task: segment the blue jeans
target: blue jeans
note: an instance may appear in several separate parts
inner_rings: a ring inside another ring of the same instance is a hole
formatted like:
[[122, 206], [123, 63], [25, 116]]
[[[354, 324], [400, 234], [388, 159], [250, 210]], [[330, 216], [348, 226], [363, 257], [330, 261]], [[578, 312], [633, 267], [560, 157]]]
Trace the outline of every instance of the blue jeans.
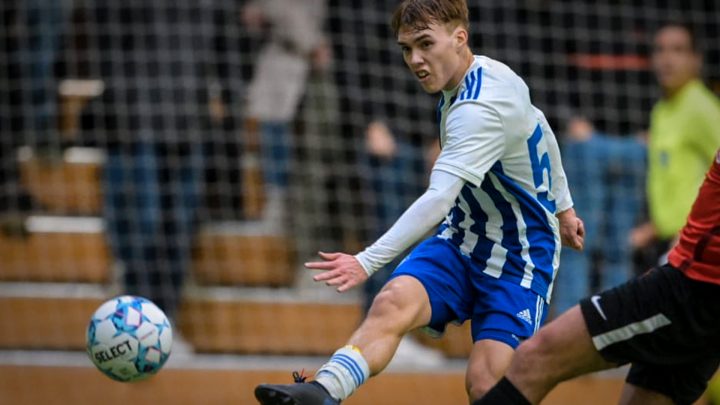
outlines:
[[[578, 252], [568, 248], [563, 249], [552, 301], [555, 314], [560, 314], [575, 305], [588, 294], [616, 286], [630, 279], [632, 269], [631, 250], [628, 237], [640, 214], [645, 177], [645, 146], [632, 139], [605, 136], [596, 133], [590, 140], [583, 142], [570, 142], [563, 145], [563, 164], [567, 174], [577, 214], [584, 220], [586, 233], [584, 252]], [[593, 287], [591, 271], [596, 257], [599, 257], [599, 284]]]
[[260, 135], [261, 163], [265, 184], [275, 186], [283, 191], [287, 187], [291, 162], [292, 135], [290, 129], [290, 124], [285, 122], [260, 122]]
[[200, 145], [186, 146], [180, 150], [174, 145], [160, 145], [152, 143], [140, 143], [130, 146], [119, 146], [109, 150], [104, 175], [104, 213], [110, 244], [116, 259], [122, 261], [125, 267], [124, 280], [126, 293], [143, 296], [153, 301], [171, 317], [175, 314], [179, 301], [182, 284], [191, 262], [191, 251], [202, 184], [203, 156]]
[[0, 3], [0, 24], [6, 30], [2, 39], [4, 52], [0, 58], [0, 103], [3, 107], [0, 111], [0, 213], [7, 211], [31, 211], [35, 209], [33, 200], [21, 184], [16, 159], [16, 148], [23, 145], [48, 146], [60, 143], [55, 130], [57, 123], [57, 87], [53, 72], [53, 68], [59, 52], [63, 33], [70, 20], [72, 5], [72, 0], [27, 0], [13, 1], [5, 0]]
[[32, 108], [28, 111], [23, 111], [23, 129], [31, 134], [33, 139], [27, 139], [31, 143], [46, 144], [57, 140], [50, 138], [57, 124], [57, 85], [52, 71], [60, 49], [61, 42], [65, 28], [69, 25], [72, 8], [72, 2], [67, 0], [51, 1], [41, 0], [22, 0], [21, 5], [19, 22], [24, 24], [29, 33], [26, 44], [28, 48], [20, 48], [18, 56], [19, 73], [28, 80], [23, 86], [27, 85], [29, 90], [26, 103]]

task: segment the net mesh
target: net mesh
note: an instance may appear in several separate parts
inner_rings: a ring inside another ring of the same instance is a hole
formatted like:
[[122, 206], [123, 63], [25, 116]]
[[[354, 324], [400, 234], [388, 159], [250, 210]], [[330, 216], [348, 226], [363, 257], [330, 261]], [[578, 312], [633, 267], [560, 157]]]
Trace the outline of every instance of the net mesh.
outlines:
[[[425, 94], [405, 67], [388, 22], [396, 1], [302, 0], [236, 1], [214, 0], [7, 0], [0, 2], [0, 319], [2, 327], [0, 347], [6, 358], [19, 349], [82, 351], [87, 319], [102, 300], [121, 293], [141, 294], [158, 303], [172, 318], [181, 337], [196, 353], [326, 355], [345, 342], [383, 278], [339, 297], [330, 287], [314, 286], [302, 263], [312, 259], [318, 250], [355, 253], [383, 233], [425, 187], [429, 169], [438, 151], [434, 96]], [[474, 51], [505, 62], [529, 83], [534, 104], [545, 112], [558, 135], [572, 131], [580, 116], [606, 136], [616, 159], [606, 180], [615, 198], [603, 203], [595, 246], [623, 237], [642, 215], [644, 151], [636, 136], [647, 130], [650, 110], [660, 94], [649, 63], [653, 31], [670, 18], [694, 25], [704, 56], [703, 80], [717, 92], [720, 88], [719, 3], [699, 0], [593, 1], [489, 0], [470, 4], [471, 44]], [[583, 266], [606, 262], [629, 267], [629, 248], [624, 242], [609, 249], [595, 248]], [[469, 341], [466, 330], [449, 340], [432, 343], [450, 356], [467, 356]], [[566, 168], [572, 184], [585, 181], [572, 170], [584, 160], [568, 157]], [[622, 264], [608, 259], [621, 256]]]

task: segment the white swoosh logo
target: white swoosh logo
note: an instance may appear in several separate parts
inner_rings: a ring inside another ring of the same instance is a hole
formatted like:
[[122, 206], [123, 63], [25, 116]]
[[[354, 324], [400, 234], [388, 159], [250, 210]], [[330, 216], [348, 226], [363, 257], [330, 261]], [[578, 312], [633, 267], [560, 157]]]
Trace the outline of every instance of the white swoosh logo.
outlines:
[[595, 307], [601, 316], [607, 322], [607, 318], [599, 303], [601, 299], [602, 298], [598, 295], [593, 295], [590, 300]]

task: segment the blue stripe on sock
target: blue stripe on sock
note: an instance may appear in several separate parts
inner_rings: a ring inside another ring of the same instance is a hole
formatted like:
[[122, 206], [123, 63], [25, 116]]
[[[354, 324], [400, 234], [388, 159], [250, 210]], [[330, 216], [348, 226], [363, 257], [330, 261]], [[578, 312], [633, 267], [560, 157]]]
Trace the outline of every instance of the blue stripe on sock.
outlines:
[[347, 356], [338, 355], [334, 355], [331, 359], [331, 361], [334, 361], [340, 364], [350, 371], [354, 379], [356, 384], [359, 385], [362, 383], [362, 374], [358, 372], [358, 369], [353, 360]]
[[347, 355], [341, 354], [337, 354], [333, 357], [338, 357], [339, 359], [343, 359], [349, 362], [354, 372], [358, 375], [359, 379], [359, 384], [362, 384], [365, 380], [364, 373], [363, 373], [361, 368], [360, 367], [354, 359]]
[[359, 364], [354, 359], [347, 355], [341, 354], [337, 354], [336, 356], [343, 358], [344, 358], [352, 363], [351, 364], [356, 372], [357, 372], [360, 378], [360, 384], [364, 383], [365, 379], [365, 376]]
[[356, 384], [359, 385], [359, 379], [356, 373], [352, 368], [350, 364], [345, 360], [338, 359], [334, 358], [332, 361], [339, 364], [341, 366], [350, 372], [351, 375]]

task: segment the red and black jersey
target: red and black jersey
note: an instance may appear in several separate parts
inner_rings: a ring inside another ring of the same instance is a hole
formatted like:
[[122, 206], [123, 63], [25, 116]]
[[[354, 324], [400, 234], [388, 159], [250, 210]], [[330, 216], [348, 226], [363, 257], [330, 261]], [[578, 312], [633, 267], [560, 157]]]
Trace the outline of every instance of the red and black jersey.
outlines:
[[716, 284], [720, 284], [720, 149], [715, 161], [707, 174], [704, 182], [701, 187], [697, 198], [689, 215], [687, 223], [681, 231], [678, 245], [672, 249], [669, 255], [669, 263], [684, 272], [688, 277], [697, 280]]

